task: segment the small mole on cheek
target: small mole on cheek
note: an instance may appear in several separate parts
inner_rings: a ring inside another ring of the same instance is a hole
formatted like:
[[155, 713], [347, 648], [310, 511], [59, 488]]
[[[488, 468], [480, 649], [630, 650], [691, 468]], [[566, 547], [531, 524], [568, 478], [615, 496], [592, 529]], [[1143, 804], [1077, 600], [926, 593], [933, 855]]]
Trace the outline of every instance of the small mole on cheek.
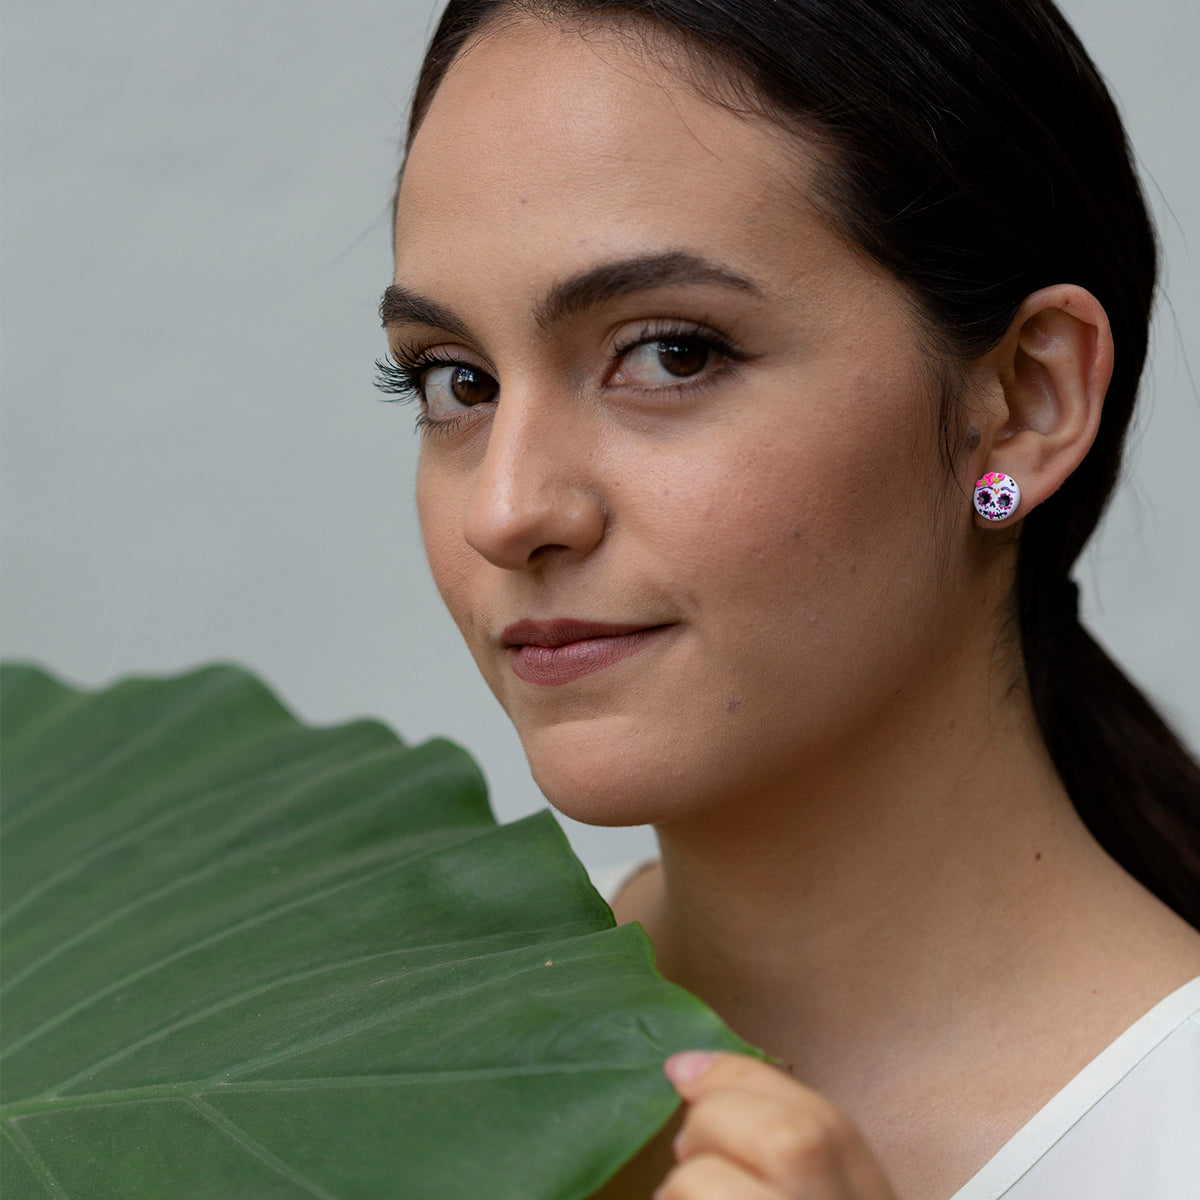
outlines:
[[528, 197], [521, 196], [520, 199], [520, 203], [524, 205], [529, 203]]
[[971, 427], [966, 436], [966, 443], [969, 449], [973, 449], [977, 448], [981, 440], [981, 433], [977, 428]]
[[1035, 856], [1035, 861], [1039, 861], [1043, 858], [1041, 852], [1036, 852], [1034, 858]]
[[738, 713], [742, 708], [742, 702], [739, 698], [730, 696], [725, 698], [724, 703], [725, 712], [732, 714]]

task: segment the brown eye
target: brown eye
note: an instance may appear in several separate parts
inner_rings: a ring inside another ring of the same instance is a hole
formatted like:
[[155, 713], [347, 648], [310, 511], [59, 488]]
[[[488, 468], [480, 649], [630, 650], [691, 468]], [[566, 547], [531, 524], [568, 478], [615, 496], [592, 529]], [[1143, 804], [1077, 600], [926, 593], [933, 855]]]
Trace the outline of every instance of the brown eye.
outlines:
[[455, 400], [464, 405], [474, 405], [494, 399], [498, 388], [495, 380], [485, 373], [467, 366], [454, 367], [450, 382], [450, 388]]
[[499, 389], [499, 383], [484, 370], [465, 364], [449, 364], [433, 367], [425, 371], [420, 384], [420, 392], [425, 402], [428, 419], [434, 422], [448, 418], [467, 409], [496, 400]]
[[702, 336], [677, 335], [649, 339], [634, 345], [622, 355], [620, 365], [611, 382], [620, 385], [630, 385], [652, 389], [656, 387], [675, 384], [681, 380], [710, 372], [723, 353], [710, 339]]
[[709, 364], [710, 347], [698, 337], [657, 342], [656, 351], [661, 364], [672, 376], [685, 377], [696, 374]]

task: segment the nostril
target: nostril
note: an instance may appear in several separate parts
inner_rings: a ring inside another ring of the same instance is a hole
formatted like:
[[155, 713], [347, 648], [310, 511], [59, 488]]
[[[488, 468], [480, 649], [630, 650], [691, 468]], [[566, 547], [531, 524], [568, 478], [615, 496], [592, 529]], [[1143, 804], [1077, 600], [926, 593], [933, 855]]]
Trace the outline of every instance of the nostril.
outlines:
[[469, 545], [490, 562], [505, 569], [526, 570], [542, 566], [550, 560], [566, 556], [576, 558], [588, 555], [604, 537], [607, 519], [605, 505], [589, 493], [550, 476], [534, 485], [527, 478], [520, 488], [511, 487], [502, 493], [477, 489], [468, 512], [463, 533]]

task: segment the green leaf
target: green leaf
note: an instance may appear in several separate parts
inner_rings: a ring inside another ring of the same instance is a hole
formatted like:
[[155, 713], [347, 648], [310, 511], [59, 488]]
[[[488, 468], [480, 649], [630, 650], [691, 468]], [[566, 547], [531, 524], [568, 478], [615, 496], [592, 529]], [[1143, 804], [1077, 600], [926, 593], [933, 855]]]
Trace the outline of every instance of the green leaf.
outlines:
[[440, 739], [411, 748], [371, 720], [328, 729], [301, 726], [255, 678], [232, 666], [212, 666], [172, 679], [129, 679], [94, 695], [71, 688], [29, 665], [3, 668], [3, 1091], [0, 1097], [0, 1188], [7, 1200], [394, 1198], [565, 1200], [589, 1196], [667, 1121], [677, 1102], [660, 1069], [665, 1055], [690, 1046], [747, 1050], [699, 1001], [658, 977], [641, 927], [615, 925], [549, 813], [497, 827], [479, 771], [464, 751]]

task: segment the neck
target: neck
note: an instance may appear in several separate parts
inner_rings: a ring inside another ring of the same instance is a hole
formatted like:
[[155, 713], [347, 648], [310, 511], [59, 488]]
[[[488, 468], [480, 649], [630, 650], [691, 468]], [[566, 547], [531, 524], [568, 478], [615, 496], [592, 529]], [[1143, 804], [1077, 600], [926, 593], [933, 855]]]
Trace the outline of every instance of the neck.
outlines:
[[658, 828], [663, 867], [659, 893], [646, 915], [663, 973], [706, 999], [743, 1036], [786, 1060], [812, 1082], [879, 1070], [881, 1053], [910, 1056], [925, 1037], [943, 1046], [957, 1020], [980, 1022], [978, 1005], [953, 1006], [954, 997], [985, 991], [999, 1001], [1029, 973], [1030, 956], [1047, 955], [1075, 917], [1072, 890], [1113, 867], [1083, 828], [1045, 752], [1022, 691], [983, 687], [970, 678], [948, 688], [944, 677], [892, 707], [900, 719], [856, 731], [853, 742], [766, 796], [744, 797], [697, 817]]

